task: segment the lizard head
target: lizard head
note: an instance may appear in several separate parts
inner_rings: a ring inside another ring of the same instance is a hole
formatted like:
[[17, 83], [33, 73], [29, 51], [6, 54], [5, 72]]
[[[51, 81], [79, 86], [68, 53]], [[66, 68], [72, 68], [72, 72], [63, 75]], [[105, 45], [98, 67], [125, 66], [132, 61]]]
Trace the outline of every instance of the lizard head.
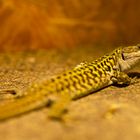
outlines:
[[122, 48], [121, 55], [121, 59], [119, 61], [119, 66], [121, 70], [121, 71], [125, 71], [130, 69], [131, 68], [139, 62], [140, 62], [140, 44], [139, 44], [135, 46], [130, 46]]

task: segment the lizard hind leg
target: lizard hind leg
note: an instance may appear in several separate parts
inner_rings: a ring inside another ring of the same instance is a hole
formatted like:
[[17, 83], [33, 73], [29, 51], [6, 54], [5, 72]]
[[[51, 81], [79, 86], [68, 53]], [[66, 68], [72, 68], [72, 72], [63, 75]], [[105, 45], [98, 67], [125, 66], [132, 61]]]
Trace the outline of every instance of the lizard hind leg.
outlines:
[[66, 94], [56, 95], [52, 95], [51, 99], [52, 98], [53, 98], [52, 101], [52, 102], [50, 106], [49, 112], [48, 113], [48, 117], [53, 120], [55, 120], [62, 121], [63, 119], [64, 114], [67, 112], [67, 108], [70, 102], [71, 102], [71, 98], [69, 94], [65, 93]]
[[0, 89], [0, 94], [10, 94], [15, 95], [16, 93], [16, 91], [11, 89], [12, 90], [8, 89], [7, 90], [5, 89], [1, 90]]
[[15, 90], [9, 89], [1, 89], [0, 92], [0, 100], [5, 99], [14, 99], [16, 97], [17, 93]]

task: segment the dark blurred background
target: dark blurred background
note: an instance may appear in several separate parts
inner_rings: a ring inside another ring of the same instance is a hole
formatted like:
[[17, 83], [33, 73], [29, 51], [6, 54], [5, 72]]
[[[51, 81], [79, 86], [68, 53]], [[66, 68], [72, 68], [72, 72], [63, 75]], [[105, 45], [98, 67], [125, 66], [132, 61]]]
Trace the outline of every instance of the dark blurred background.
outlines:
[[109, 45], [115, 47], [119, 45], [125, 45], [136, 44], [140, 42], [139, 35], [140, 37], [140, 1], [136, 0], [0, 0], [0, 51], [8, 51], [31, 50], [35, 50], [39, 48], [59, 48], [72, 47], [85, 46], [83, 47], [98, 45], [107, 46]]

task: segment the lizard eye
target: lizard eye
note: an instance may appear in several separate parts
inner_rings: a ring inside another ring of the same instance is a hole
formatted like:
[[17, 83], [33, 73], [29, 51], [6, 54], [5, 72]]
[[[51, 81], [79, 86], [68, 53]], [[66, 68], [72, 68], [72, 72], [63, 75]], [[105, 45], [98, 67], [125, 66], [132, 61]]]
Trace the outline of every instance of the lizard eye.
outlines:
[[137, 44], [136, 46], [139, 50], [140, 48], [140, 44]]
[[124, 55], [122, 52], [121, 56], [122, 54], [122, 59], [125, 60]]

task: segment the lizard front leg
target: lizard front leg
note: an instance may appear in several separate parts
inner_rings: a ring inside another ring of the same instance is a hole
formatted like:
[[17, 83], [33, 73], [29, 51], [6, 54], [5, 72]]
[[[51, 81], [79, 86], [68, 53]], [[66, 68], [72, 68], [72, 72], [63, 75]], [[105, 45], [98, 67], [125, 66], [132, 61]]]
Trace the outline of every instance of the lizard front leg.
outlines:
[[131, 79], [126, 73], [122, 72], [117, 72], [117, 74], [116, 75], [111, 77], [111, 82], [112, 80], [113, 84], [118, 85], [129, 85], [131, 83]]

